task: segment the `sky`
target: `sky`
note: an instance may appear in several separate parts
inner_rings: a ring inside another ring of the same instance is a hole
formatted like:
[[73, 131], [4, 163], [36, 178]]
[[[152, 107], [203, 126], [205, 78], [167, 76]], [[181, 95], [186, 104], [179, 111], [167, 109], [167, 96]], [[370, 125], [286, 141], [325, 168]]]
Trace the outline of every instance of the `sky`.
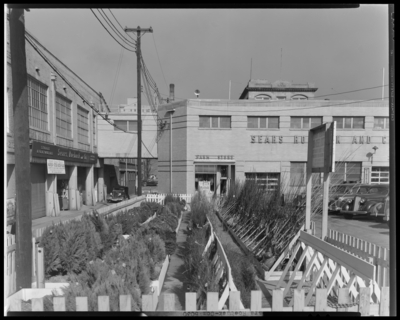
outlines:
[[[195, 98], [194, 91], [200, 90], [200, 99], [229, 99], [229, 83], [231, 83], [230, 99], [238, 99], [250, 79], [283, 80], [304, 84], [308, 82], [315, 83], [318, 89], [314, 95], [333, 100], [364, 100], [382, 97], [382, 89], [378, 88], [337, 95], [328, 95], [363, 89], [382, 85], [384, 67], [384, 83], [388, 85], [388, 5], [363, 5], [354, 9], [147, 9], [102, 9], [120, 31], [125, 33], [114, 19], [113, 14], [123, 28], [152, 27], [153, 33], [145, 33], [141, 38], [141, 49], [145, 63], [161, 94], [165, 99], [169, 94], [169, 84], [175, 84], [175, 100]], [[25, 13], [25, 28], [50, 51], [93, 88], [101, 92], [110, 106], [127, 103], [127, 98], [136, 97], [136, 54], [123, 49], [107, 32], [89, 9], [33, 9]], [[110, 29], [97, 10], [93, 10], [99, 18]], [[385, 87], [384, 96], [388, 96], [388, 87]], [[130, 34], [135, 40], [137, 34]]]

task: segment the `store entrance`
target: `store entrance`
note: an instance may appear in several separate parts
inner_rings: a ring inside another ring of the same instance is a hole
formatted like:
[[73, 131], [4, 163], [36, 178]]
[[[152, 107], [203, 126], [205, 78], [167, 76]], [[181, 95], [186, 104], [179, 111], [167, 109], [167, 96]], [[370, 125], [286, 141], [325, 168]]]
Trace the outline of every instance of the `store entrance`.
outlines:
[[202, 190], [208, 192], [216, 193], [218, 195], [226, 195], [229, 189], [229, 181], [233, 174], [231, 173], [233, 165], [207, 164], [195, 164], [195, 190], [198, 191]]

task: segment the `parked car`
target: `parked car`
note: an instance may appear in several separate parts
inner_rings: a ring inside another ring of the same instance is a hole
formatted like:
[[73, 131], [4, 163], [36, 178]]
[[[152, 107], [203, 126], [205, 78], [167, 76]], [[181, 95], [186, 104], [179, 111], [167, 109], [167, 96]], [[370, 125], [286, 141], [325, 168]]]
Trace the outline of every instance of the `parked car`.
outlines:
[[389, 218], [389, 185], [371, 185], [367, 186], [363, 186], [362, 190], [358, 192], [355, 196], [345, 199], [342, 203], [341, 211], [346, 219], [350, 219], [356, 216], [373, 217], [379, 220], [385, 220]]
[[129, 199], [128, 187], [122, 186], [116, 186], [118, 187], [114, 187], [112, 192], [107, 196], [107, 202], [119, 202], [124, 200]]
[[156, 177], [151, 177], [146, 181], [146, 185], [149, 186], [156, 186], [158, 185], [158, 181]]
[[342, 201], [345, 199], [354, 197], [354, 193], [355, 195], [359, 190], [362, 191], [365, 189], [361, 188], [360, 190], [361, 184], [348, 183], [344, 183], [342, 184], [332, 186], [330, 192], [329, 196], [328, 211], [330, 213], [337, 213], [337, 214], [341, 212]]

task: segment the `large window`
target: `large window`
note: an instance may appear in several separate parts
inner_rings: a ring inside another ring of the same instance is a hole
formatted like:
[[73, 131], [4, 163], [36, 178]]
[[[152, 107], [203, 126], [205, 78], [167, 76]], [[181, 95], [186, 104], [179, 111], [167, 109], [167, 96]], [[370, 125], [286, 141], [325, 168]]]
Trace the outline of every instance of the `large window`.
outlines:
[[260, 190], [270, 191], [277, 190], [279, 187], [280, 174], [278, 173], [260, 173], [252, 172], [250, 173], [245, 173], [246, 180], [248, 180], [256, 182]]
[[294, 129], [310, 129], [318, 126], [322, 124], [322, 117], [291, 117], [291, 128]]
[[248, 116], [248, 123], [247, 127], [250, 128], [279, 128], [279, 117], [262, 117]]
[[[306, 162], [291, 162], [290, 165], [290, 186], [298, 187], [305, 186], [306, 184]], [[320, 173], [312, 173], [312, 178], [311, 176], [313, 186], [321, 184], [322, 176]]]
[[333, 117], [333, 121], [336, 121], [337, 123], [336, 129], [364, 129], [364, 117]]
[[71, 101], [70, 101], [57, 93], [56, 96], [56, 133], [61, 136], [68, 138], [72, 138], [72, 131], [71, 129], [72, 127], [71, 122], [72, 124], [71, 115]]
[[387, 117], [374, 117], [374, 129], [389, 129], [389, 118]]
[[199, 116], [199, 127], [202, 128], [231, 128], [231, 117], [229, 116]]
[[271, 96], [262, 94], [260, 95], [255, 96], [255, 100], [271, 100]]
[[372, 167], [370, 179], [370, 183], [389, 183], [389, 167]]
[[47, 131], [48, 131], [48, 121], [47, 98], [47, 86], [46, 86], [30, 76], [29, 75], [27, 80], [28, 88], [28, 99], [29, 125], [32, 127]]
[[114, 131], [128, 131], [132, 132], [133, 131], [137, 131], [137, 121], [135, 120], [114, 120], [114, 124], [117, 126], [114, 126]]
[[354, 183], [360, 183], [362, 178], [361, 179], [362, 163], [360, 162], [336, 162], [335, 165], [335, 172], [331, 174], [331, 184], [339, 184], [343, 182]]
[[89, 125], [88, 116], [89, 112], [82, 108], [83, 107], [78, 106], [78, 142], [82, 143], [89, 144]]
[[290, 167], [290, 185], [293, 186], [301, 186], [305, 185], [306, 173], [306, 162], [291, 162]]

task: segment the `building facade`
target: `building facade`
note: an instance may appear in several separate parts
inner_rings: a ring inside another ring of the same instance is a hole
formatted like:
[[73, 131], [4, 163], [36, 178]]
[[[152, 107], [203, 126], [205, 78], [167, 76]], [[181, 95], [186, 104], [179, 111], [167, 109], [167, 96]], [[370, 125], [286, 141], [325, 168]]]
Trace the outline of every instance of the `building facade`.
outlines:
[[[138, 127], [137, 114], [137, 98], [127, 98], [127, 105], [121, 105], [111, 109], [111, 113], [107, 113], [107, 118], [112, 120], [113, 126], [99, 116], [98, 123], [98, 133], [99, 139], [98, 152], [99, 157], [104, 159], [105, 170], [104, 177], [108, 194], [116, 185], [128, 186], [130, 195], [135, 193], [138, 185], [137, 178], [137, 143], [138, 139], [137, 134]], [[151, 110], [150, 106], [142, 105], [142, 159], [146, 162], [154, 161], [152, 167], [157, 167], [154, 164], [157, 158], [157, 114]]]
[[[63, 188], [68, 190], [68, 201], [62, 205], [64, 209], [74, 210], [79, 207], [78, 199], [83, 198], [83, 204], [90, 205], [102, 198], [102, 187], [98, 185], [100, 164], [97, 153], [97, 118], [92, 108], [100, 109], [101, 101], [99, 94], [66, 66], [36, 39], [27, 32], [28, 36], [33, 45], [26, 39], [27, 88], [28, 94], [30, 153], [31, 176], [26, 179], [31, 182], [32, 219], [55, 215], [55, 202], [54, 197], [60, 196]], [[9, 27], [8, 31], [7, 46], [7, 69], [6, 122], [7, 148], [6, 152], [7, 166], [7, 200], [11, 202], [15, 197], [15, 169], [14, 146], [12, 80], [11, 59], [9, 43]], [[81, 99], [50, 66], [34, 47], [44, 54], [46, 58], [72, 85], [78, 89], [91, 105], [85, 104]], [[57, 159], [59, 164], [65, 167], [65, 173], [54, 174], [50, 167]]]
[[[159, 116], [167, 123], [158, 145], [159, 192], [194, 193], [201, 186], [219, 194], [227, 191], [231, 182], [237, 180], [255, 180], [261, 189], [270, 190], [283, 186], [292, 187], [305, 186], [308, 134], [309, 129], [327, 122], [337, 121], [336, 152], [336, 170], [331, 179], [331, 183], [357, 181], [369, 183], [389, 183], [389, 158], [388, 101], [362, 101], [326, 100], [290, 99], [304, 91], [296, 92], [291, 86], [287, 99], [256, 99], [257, 94], [249, 86], [241, 96], [254, 98], [235, 100], [214, 100], [192, 99], [159, 106]], [[263, 94], [272, 96], [271, 92], [264, 90]], [[317, 90], [313, 84], [312, 90]]]

